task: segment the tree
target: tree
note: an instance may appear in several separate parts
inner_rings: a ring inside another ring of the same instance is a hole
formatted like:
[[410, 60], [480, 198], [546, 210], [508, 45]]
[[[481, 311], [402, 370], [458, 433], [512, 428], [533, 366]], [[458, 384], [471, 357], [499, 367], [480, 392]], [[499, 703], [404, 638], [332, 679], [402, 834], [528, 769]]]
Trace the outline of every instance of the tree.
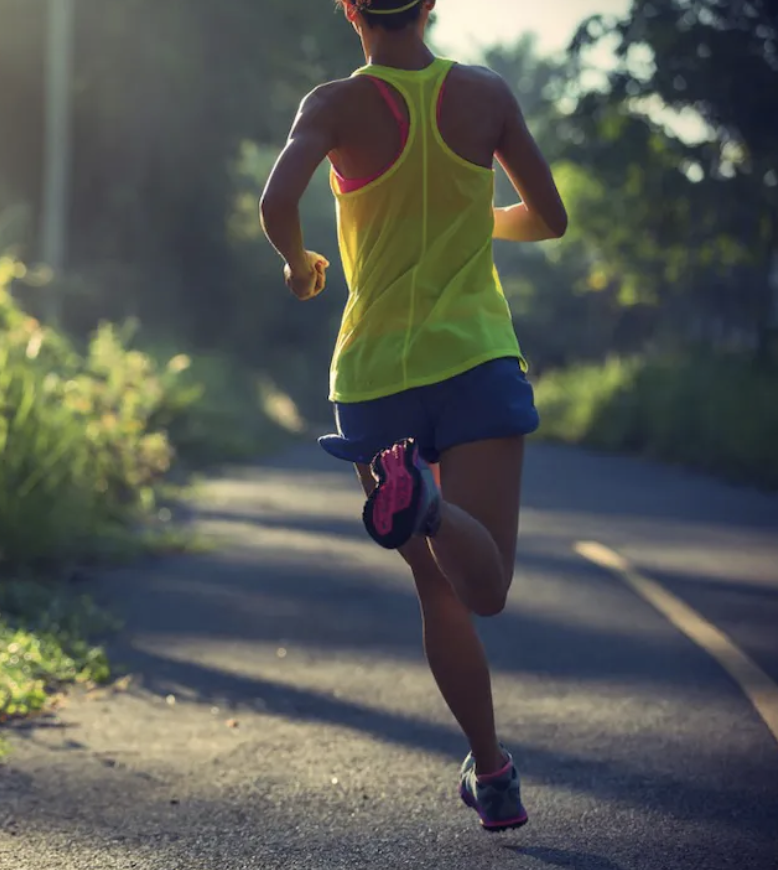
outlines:
[[722, 212], [722, 202], [730, 212], [718, 224], [729, 225], [732, 238], [746, 251], [750, 269], [745, 288], [746, 304], [757, 336], [758, 356], [764, 360], [777, 325], [773, 317], [774, 301], [769, 277], [778, 256], [778, 114], [775, 110], [775, 95], [778, 91], [778, 6], [771, 0], [634, 0], [629, 16], [623, 20], [607, 20], [601, 15], [588, 20], [580, 30], [573, 45], [579, 53], [606, 38], [616, 38], [617, 67], [610, 77], [608, 93], [588, 101], [619, 106], [638, 114], [657, 104], [676, 111], [695, 111], [710, 129], [709, 141], [687, 151], [685, 162], [701, 181], [709, 182], [695, 199], [695, 220], [706, 224], [715, 223], [710, 212]]
[[[236, 0], [218, 5], [208, 0], [125, 0], [110, 5], [96, 0], [78, 0], [76, 22], [76, 67], [74, 75], [74, 147], [71, 263], [76, 271], [99, 272], [102, 288], [94, 306], [83, 294], [68, 307], [91, 306], [95, 316], [138, 314], [148, 323], [174, 324], [203, 344], [222, 341], [221, 325], [235, 321], [237, 298], [226, 285], [242, 283], [226, 228], [235, 194], [231, 167], [246, 140], [278, 146], [284, 139], [296, 107], [303, 94], [323, 78], [346, 73], [359, 63], [358, 44], [331, 5], [317, 0], [265, 0]], [[34, 214], [27, 231], [25, 257], [34, 256], [39, 207], [42, 134], [44, 4], [17, 0], [0, 0], [0, 118], [11, 118], [0, 141], [0, 173], [9, 188], [8, 199], [32, 204]]]

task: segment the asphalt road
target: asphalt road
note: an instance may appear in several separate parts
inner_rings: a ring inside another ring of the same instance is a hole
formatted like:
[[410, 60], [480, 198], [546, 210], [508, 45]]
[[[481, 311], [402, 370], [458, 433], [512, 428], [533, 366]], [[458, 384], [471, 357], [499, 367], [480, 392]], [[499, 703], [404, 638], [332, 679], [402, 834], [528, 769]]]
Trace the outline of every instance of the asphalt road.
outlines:
[[14, 754], [0, 772], [0, 869], [5, 870], [242, 870], [366, 868], [460, 870], [567, 867], [582, 870], [778, 870], [778, 743], [738, 686], [713, 659], [618, 579], [575, 554], [576, 541], [597, 541], [616, 550], [722, 630], [778, 682], [778, 499], [727, 486], [658, 465], [537, 445], [529, 452], [523, 533], [515, 587], [507, 614], [482, 626], [492, 660], [501, 732], [522, 765], [531, 826], [510, 835], [486, 835], [455, 797], [457, 770], [466, 749], [435, 690], [422, 656], [418, 611], [409, 580], [398, 558], [371, 545], [358, 522], [360, 499], [353, 473], [310, 447], [299, 448], [262, 467], [234, 471], [208, 485], [197, 522], [221, 543], [218, 552], [153, 562], [103, 577], [96, 590], [128, 619], [115, 653], [138, 675], [128, 690], [72, 698], [57, 719], [13, 734]]

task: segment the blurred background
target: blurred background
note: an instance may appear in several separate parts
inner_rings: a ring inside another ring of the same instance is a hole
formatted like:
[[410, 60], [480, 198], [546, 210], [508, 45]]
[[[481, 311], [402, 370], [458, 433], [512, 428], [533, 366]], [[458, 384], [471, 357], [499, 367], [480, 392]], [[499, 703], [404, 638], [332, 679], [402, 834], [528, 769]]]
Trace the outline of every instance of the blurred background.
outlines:
[[[280, 263], [260, 233], [256, 203], [301, 98], [318, 82], [347, 74], [362, 63], [359, 42], [329, 0], [118, 0], [0, 0], [0, 402], [0, 480], [4, 559], [62, 552], [90, 535], [91, 523], [154, 503], [156, 481], [179, 459], [190, 464], [254, 457], [276, 438], [329, 418], [326, 370], [347, 291], [336, 267], [327, 294], [303, 307], [283, 287]], [[776, 372], [778, 289], [778, 9], [768, 0], [562, 0], [549, 7], [512, 0], [440, 0], [432, 39], [439, 52], [490, 65], [511, 83], [554, 170], [571, 212], [571, 233], [558, 244], [498, 247], [497, 256], [521, 341], [530, 359], [545, 425], [540, 437], [648, 454], [760, 486], [778, 484], [778, 379]], [[304, 209], [307, 245], [337, 259], [333, 206], [324, 167], [307, 196]], [[499, 204], [515, 198], [500, 175]]]

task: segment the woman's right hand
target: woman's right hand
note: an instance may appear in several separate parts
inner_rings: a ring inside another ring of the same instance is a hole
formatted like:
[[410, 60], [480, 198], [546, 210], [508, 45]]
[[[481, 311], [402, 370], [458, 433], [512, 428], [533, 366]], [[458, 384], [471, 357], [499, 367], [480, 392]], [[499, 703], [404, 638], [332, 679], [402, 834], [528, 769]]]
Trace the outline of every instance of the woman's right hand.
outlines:
[[329, 261], [317, 252], [306, 251], [306, 263], [304, 269], [295, 270], [287, 263], [284, 272], [286, 283], [292, 293], [301, 301], [308, 301], [320, 295], [326, 287], [326, 271], [330, 265]]

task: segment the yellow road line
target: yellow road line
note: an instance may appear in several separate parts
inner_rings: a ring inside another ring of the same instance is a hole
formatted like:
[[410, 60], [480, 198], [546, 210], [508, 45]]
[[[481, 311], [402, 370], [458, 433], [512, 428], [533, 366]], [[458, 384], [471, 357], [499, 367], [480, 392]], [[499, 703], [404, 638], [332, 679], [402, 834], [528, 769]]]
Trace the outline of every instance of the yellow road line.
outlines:
[[575, 551], [585, 559], [614, 573], [627, 583], [636, 593], [660, 612], [679, 630], [718, 661], [736, 682], [764, 721], [774, 737], [778, 742], [778, 685], [748, 656], [742, 651], [720, 630], [657, 582], [641, 574], [620, 554], [596, 542], [580, 542], [575, 545]]

